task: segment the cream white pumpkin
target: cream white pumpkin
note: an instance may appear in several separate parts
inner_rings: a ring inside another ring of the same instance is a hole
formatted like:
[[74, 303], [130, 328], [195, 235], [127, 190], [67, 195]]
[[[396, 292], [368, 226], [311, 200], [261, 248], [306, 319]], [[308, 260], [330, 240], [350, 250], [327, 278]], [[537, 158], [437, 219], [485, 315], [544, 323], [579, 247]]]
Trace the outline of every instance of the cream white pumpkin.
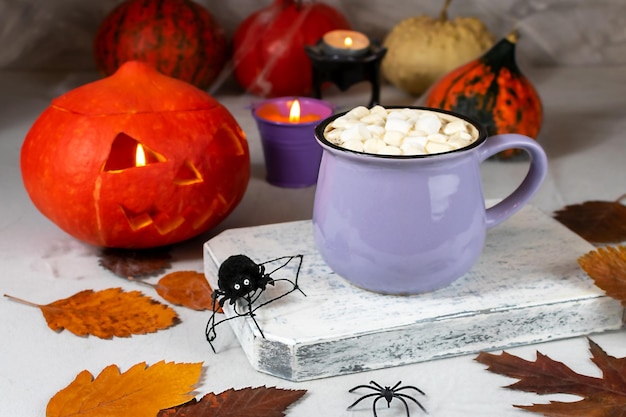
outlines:
[[494, 37], [482, 21], [475, 17], [457, 17], [453, 19], [448, 19], [447, 12], [450, 0], [447, 0], [439, 17], [434, 17], [422, 15], [411, 17], [403, 20], [393, 27], [384, 40], [383, 45], [387, 48], [387, 52], [382, 62], [381, 67], [383, 75], [390, 83], [412, 95], [421, 95], [440, 77], [461, 65], [479, 56], [491, 47], [494, 42]]

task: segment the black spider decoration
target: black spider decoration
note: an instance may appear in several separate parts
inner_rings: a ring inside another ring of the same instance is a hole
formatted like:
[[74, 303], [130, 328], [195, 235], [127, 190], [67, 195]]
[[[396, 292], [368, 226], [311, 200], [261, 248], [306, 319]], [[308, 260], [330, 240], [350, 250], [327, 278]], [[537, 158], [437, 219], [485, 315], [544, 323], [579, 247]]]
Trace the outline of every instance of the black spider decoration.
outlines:
[[421, 410], [427, 413], [426, 409], [422, 405], [421, 403], [414, 398], [406, 394], [397, 392], [401, 390], [411, 389], [415, 390], [425, 396], [425, 392], [414, 386], [400, 386], [401, 380], [392, 387], [387, 386], [383, 387], [374, 381], [370, 381], [370, 385], [359, 385], [349, 390], [350, 394], [351, 393], [360, 388], [367, 388], [376, 391], [376, 392], [365, 395], [360, 398], [348, 407], [349, 410], [363, 400], [367, 398], [376, 397], [373, 403], [373, 413], [374, 417], [377, 417], [376, 404], [379, 400], [384, 398], [387, 401], [388, 409], [393, 398], [399, 399], [405, 406], [407, 417], [410, 417], [408, 404], [405, 399], [411, 400], [419, 406]]
[[[232, 255], [222, 263], [218, 271], [218, 289], [214, 290], [212, 295], [213, 301], [213, 313], [207, 324], [205, 335], [214, 353], [215, 349], [212, 343], [216, 337], [215, 327], [221, 323], [235, 318], [247, 316], [251, 317], [263, 338], [265, 336], [255, 318], [255, 312], [260, 308], [297, 290], [305, 295], [298, 285], [298, 279], [304, 255], [284, 256], [258, 264], [245, 255]], [[292, 288], [278, 296], [254, 305], [268, 285], [273, 285], [279, 281], [285, 281], [291, 284]], [[299, 260], [294, 281], [287, 279], [274, 279], [271, 275], [286, 266], [294, 259]], [[221, 307], [228, 301], [233, 307], [235, 315], [217, 322], [215, 320], [216, 302]], [[268, 264], [285, 260], [270, 272], [266, 273], [265, 266]], [[241, 304], [246, 311], [238, 311], [237, 308]]]

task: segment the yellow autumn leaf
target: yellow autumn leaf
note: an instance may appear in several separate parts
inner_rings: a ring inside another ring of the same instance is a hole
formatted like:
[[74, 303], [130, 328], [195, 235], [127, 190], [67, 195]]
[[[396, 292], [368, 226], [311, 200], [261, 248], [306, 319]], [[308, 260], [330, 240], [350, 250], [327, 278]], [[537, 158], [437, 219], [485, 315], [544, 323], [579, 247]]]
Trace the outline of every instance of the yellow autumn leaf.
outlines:
[[578, 262], [581, 267], [594, 281], [596, 285], [603, 290], [608, 296], [621, 301], [622, 305], [626, 307], [626, 246], [620, 245], [615, 247], [611, 246], [601, 247], [578, 258]]
[[53, 396], [47, 405], [46, 417], [155, 417], [160, 410], [180, 405], [194, 398], [192, 391], [201, 377], [202, 363], [185, 363], [179, 364], [161, 361], [151, 366], [140, 362], [122, 374], [116, 364], [108, 366], [94, 379], [93, 375], [86, 370], [79, 373], [73, 382]]
[[98, 291], [88, 290], [81, 291], [70, 297], [56, 301], [46, 305], [39, 305], [4, 294], [13, 300], [37, 307], [41, 310], [50, 328], [56, 331], [65, 329], [79, 336], [92, 335], [102, 338], [121, 337], [128, 337], [134, 334], [145, 334], [170, 327], [178, 322], [178, 317], [175, 311], [170, 307], [142, 294], [138, 291], [125, 292], [120, 288], [113, 288]]

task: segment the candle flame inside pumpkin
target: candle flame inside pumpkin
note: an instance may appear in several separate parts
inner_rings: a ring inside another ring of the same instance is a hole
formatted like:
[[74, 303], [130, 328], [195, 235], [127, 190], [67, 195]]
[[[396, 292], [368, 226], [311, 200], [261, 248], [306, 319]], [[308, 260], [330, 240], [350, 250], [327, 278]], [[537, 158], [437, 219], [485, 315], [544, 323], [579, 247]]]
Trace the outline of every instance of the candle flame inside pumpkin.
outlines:
[[139, 143], [137, 143], [137, 145], [135, 155], [135, 166], [138, 167], [142, 167], [147, 165], [146, 156], [143, 146]]
[[344, 40], [344, 46], [347, 48], [351, 48], [353, 44], [353, 39], [351, 37], [347, 36]]
[[300, 119], [301, 110], [299, 101], [297, 99], [292, 102], [292, 103], [290, 107], [289, 118], [289, 122], [293, 123], [297, 123], [301, 120]]

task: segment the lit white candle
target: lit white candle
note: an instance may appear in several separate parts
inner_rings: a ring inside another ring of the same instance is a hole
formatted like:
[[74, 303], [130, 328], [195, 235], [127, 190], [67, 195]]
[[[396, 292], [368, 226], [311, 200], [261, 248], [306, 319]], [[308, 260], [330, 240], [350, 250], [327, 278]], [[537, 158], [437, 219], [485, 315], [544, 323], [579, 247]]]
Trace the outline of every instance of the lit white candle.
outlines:
[[323, 43], [323, 49], [326, 54], [341, 56], [351, 56], [353, 57], [365, 55], [369, 51], [370, 45], [370, 41], [368, 37], [362, 33], [349, 30], [333, 30], [325, 34], [322, 39]]

